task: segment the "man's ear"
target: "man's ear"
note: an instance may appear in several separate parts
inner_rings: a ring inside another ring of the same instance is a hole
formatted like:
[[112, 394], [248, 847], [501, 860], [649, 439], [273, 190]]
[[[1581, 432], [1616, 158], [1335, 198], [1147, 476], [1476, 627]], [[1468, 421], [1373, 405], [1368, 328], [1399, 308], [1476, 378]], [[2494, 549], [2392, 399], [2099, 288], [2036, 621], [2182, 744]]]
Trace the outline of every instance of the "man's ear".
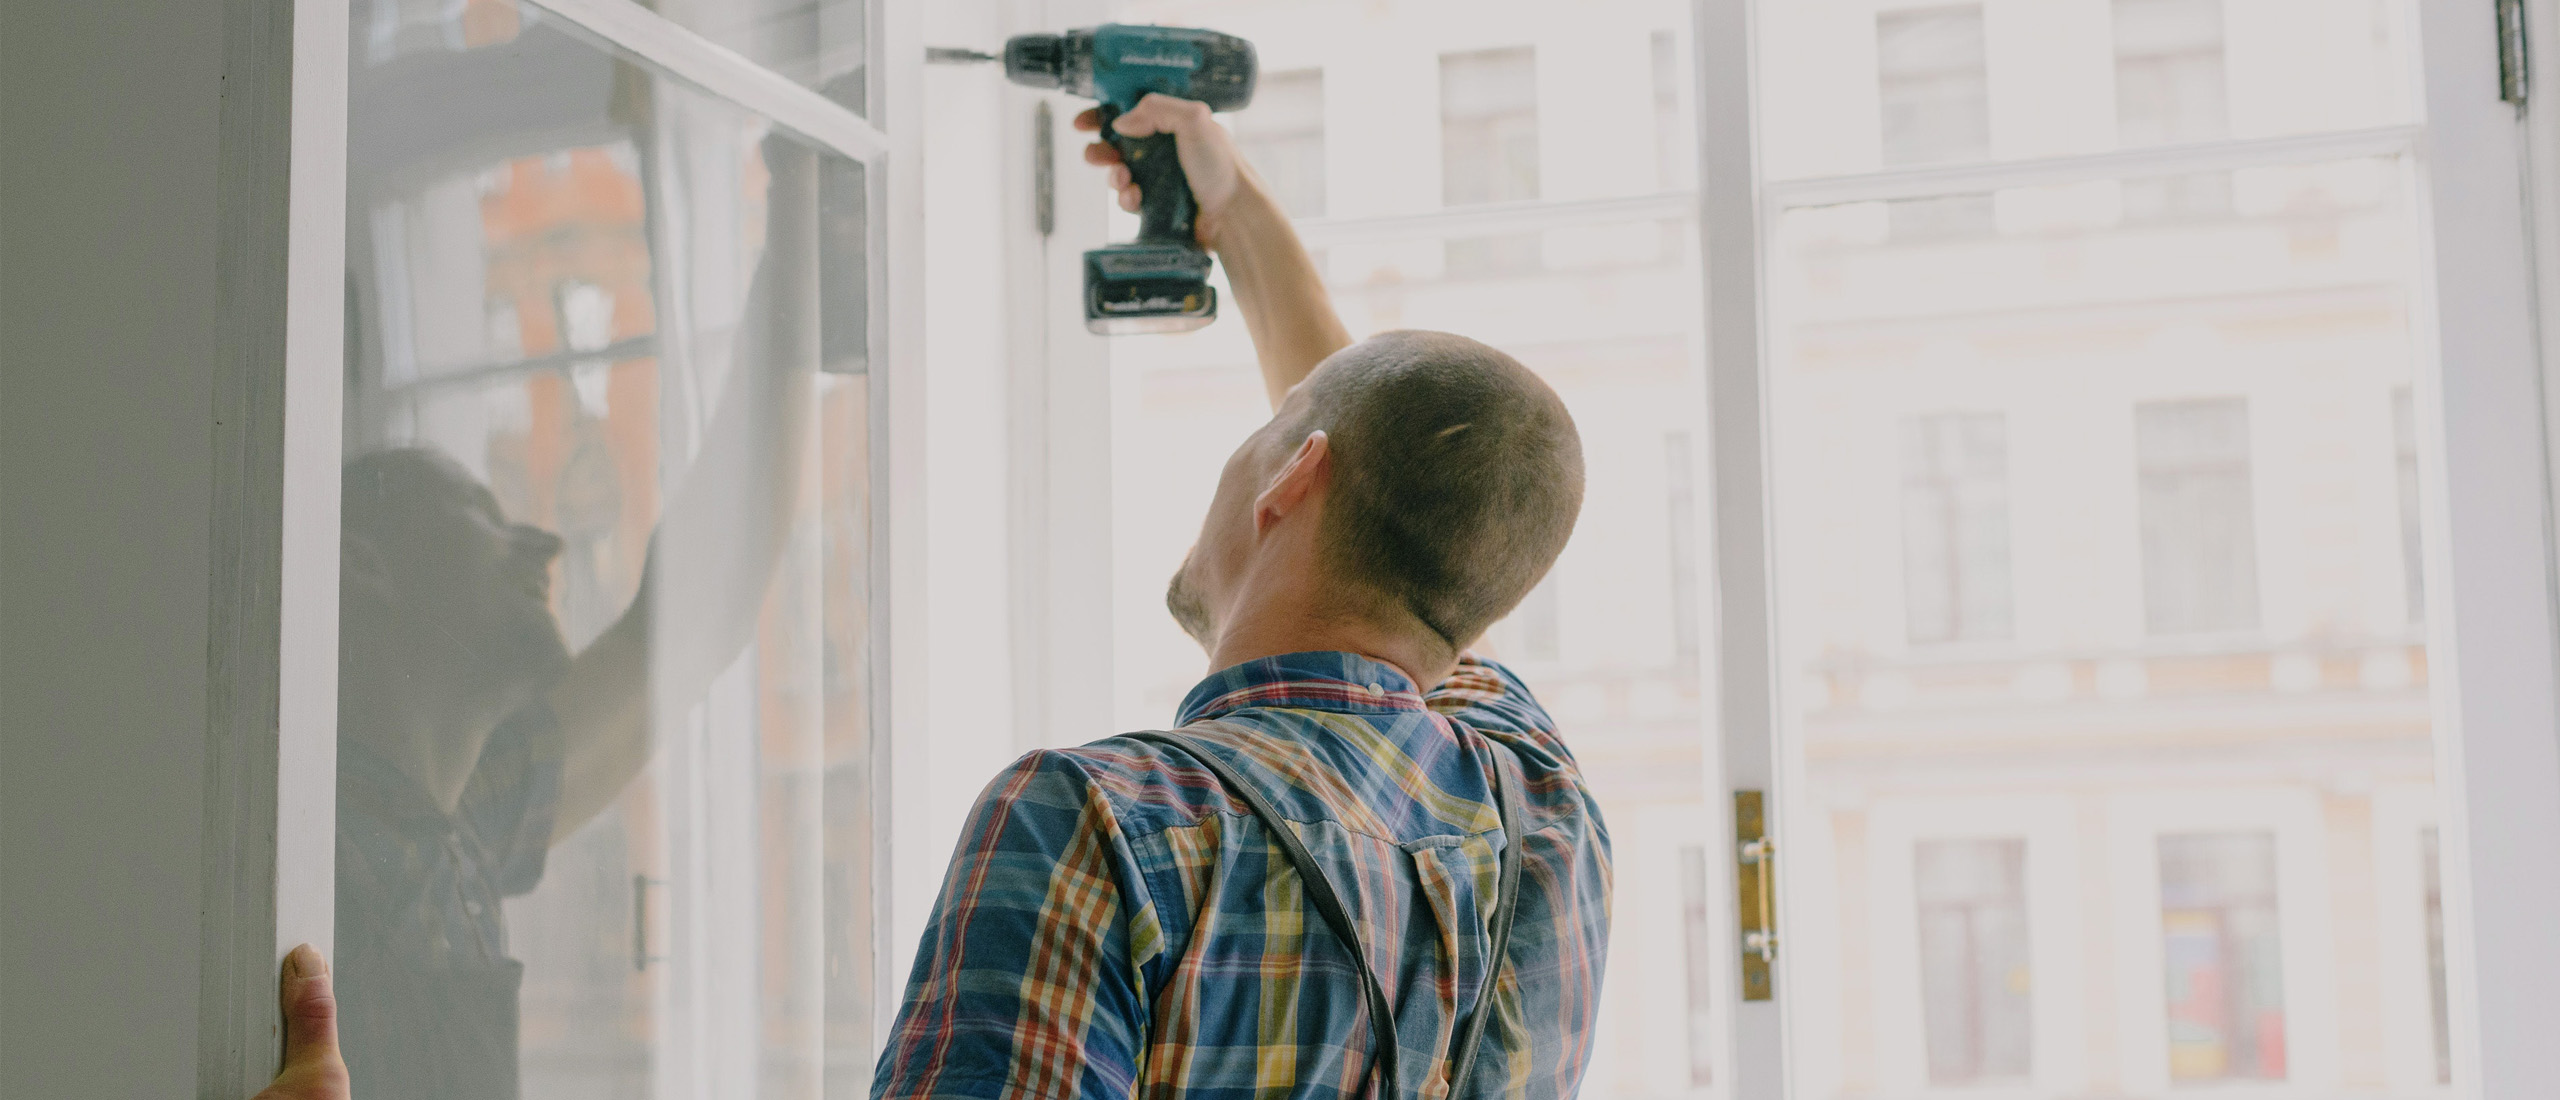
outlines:
[[1321, 429], [1310, 433], [1254, 501], [1253, 514], [1256, 535], [1264, 534], [1281, 519], [1302, 507], [1312, 495], [1329, 485], [1331, 465], [1328, 436]]

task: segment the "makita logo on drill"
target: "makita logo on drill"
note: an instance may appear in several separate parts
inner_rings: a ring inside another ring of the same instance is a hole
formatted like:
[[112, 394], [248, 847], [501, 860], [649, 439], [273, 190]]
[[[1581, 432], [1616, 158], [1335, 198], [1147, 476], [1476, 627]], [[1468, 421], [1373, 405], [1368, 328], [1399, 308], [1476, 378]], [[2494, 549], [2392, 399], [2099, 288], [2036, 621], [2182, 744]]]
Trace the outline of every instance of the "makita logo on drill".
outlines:
[[1198, 59], [1169, 54], [1143, 55], [1125, 55], [1117, 60], [1119, 64], [1174, 68], [1189, 70], [1198, 67]]

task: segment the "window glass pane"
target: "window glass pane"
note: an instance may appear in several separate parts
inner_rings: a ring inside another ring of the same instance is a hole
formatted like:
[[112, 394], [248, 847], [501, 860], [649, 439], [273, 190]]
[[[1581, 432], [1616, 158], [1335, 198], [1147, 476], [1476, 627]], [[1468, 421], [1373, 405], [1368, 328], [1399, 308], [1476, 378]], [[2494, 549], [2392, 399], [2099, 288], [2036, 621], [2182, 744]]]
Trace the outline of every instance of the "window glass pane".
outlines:
[[2424, 902], [2423, 914], [2425, 935], [2434, 1080], [2438, 1085], [2451, 1082], [2451, 1046], [2445, 960], [2445, 916], [2443, 906], [2438, 828], [2429, 825], [2420, 831], [2421, 880]]
[[2170, 1077], [2180, 1083], [2286, 1079], [2285, 1010], [2273, 836], [2264, 832], [2162, 836], [2159, 840], [2162, 954], [2165, 964]]
[[2411, 389], [2405, 385], [2394, 390], [2392, 401], [2393, 432], [2395, 441], [2395, 470], [2397, 474], [2400, 540], [2405, 599], [2408, 617], [2414, 623], [2424, 621], [2425, 608], [2418, 464]]
[[1535, 199], [1539, 192], [1539, 145], [1535, 52], [1524, 47], [1445, 54], [1440, 59], [1443, 200], [1450, 205]]
[[[1908, 1096], [1933, 1085], [2006, 1080], [2029, 1096], [2160, 1095], [2191, 1081], [2278, 1081], [2324, 1097], [2391, 1096], [2380, 1034], [2429, 1034], [2426, 1000], [2381, 995], [2398, 955], [2357, 947], [2402, 899], [2375, 892], [2374, 788], [2431, 783], [2429, 660], [2407, 608], [2401, 454], [2392, 408], [2416, 371], [2410, 312], [2419, 271], [2402, 163], [2362, 160], [2232, 170], [2226, 216], [2165, 222], [2134, 217], [2126, 179], [1988, 193], [1995, 226], [1978, 237], [1903, 240], [1881, 202], [1794, 209], [1777, 215], [1769, 252], [1774, 554], [1791, 906], [1783, 932], [1797, 959], [1837, 960], [1789, 988], [1795, 1071], [1807, 1097]], [[2025, 837], [2023, 870], [2009, 850], [1929, 837]]]
[[[1553, 212], [1567, 202], [1658, 193], [1698, 158], [1685, 106], [1690, 5], [1683, 0], [1645, 0], [1559, 19], [1556, 6], [1527, 0], [1380, 0], [1315, 17], [1296, 0], [1151, 0], [1112, 5], [1113, 19], [1216, 28], [1252, 39], [1271, 73], [1322, 72], [1323, 95], [1358, 108], [1327, 113], [1323, 135], [1331, 176], [1322, 219], [1307, 225], [1348, 328], [1356, 337], [1404, 327], [1453, 331], [1505, 348], [1555, 386], [1574, 414], [1585, 446], [1586, 496], [1576, 535], [1551, 574], [1488, 637], [1489, 649], [1520, 672], [1558, 721], [1610, 817], [1615, 874], [1611, 960], [1584, 1097], [1660, 1099], [1727, 1087], [1719, 999], [1731, 983], [1730, 904], [1708, 894], [1717, 855], [1704, 722], [1701, 531], [1708, 493], [1695, 222], [1654, 212], [1571, 220]], [[1174, 626], [1163, 605], [1165, 583], [1196, 536], [1222, 462], [1270, 413], [1233, 298], [1224, 318], [1192, 335], [1111, 340], [1114, 663], [1120, 727], [1159, 728], [1206, 670], [1202, 650]], [[1452, 206], [1534, 204], [1536, 216], [1488, 215], [1453, 233], [1422, 221]], [[1262, 140], [1266, 89], [1230, 122], [1247, 142]], [[1061, 170], [1061, 201], [1108, 201]], [[1575, 123], [1541, 128], [1541, 113]]]
[[2220, 0], [2114, 0], [2111, 5], [2119, 139], [2127, 145], [2206, 141], [2229, 135], [2226, 83], [2225, 28]]
[[1766, 174], [1779, 179], [1859, 173], [1915, 164], [2020, 159], [2232, 138], [2257, 138], [2355, 129], [2413, 121], [2414, 112], [2404, 72], [2403, 0], [2090, 0], [2068, 3], [1945, 3], [1927, 0], [1794, 0], [1755, 9], [1763, 121], [1759, 133]]
[[1989, 152], [1989, 104], [1981, 6], [1963, 6], [1880, 13], [1876, 18], [1877, 83], [1883, 123], [1883, 160], [1890, 166], [1982, 159]]
[[1912, 642], [2005, 639], [2010, 633], [2010, 583], [2005, 420], [1998, 414], [1935, 414], [1907, 420], [1903, 426], [1903, 548], [1906, 612]]
[[1684, 190], [1694, 186], [1697, 164], [1691, 122], [1685, 110], [1690, 69], [1686, 45], [1675, 31], [1666, 28], [1652, 31], [1649, 36], [1649, 64], [1653, 95], [1654, 137], [1660, 190], [1668, 191]]
[[2151, 633], [2162, 634], [2250, 628], [2258, 622], [2257, 561], [2246, 404], [2239, 399], [2145, 403], [2136, 407], [2136, 448], [2141, 482], [2140, 499], [2146, 620]]
[[873, 961], [867, 577], [867, 240], [860, 166], [814, 152], [758, 118], [591, 43], [537, 10], [472, 2], [450, 23], [357, 20], [351, 74], [336, 946], [344, 1044], [358, 1094], [371, 1098], [858, 1096], [867, 1090]]

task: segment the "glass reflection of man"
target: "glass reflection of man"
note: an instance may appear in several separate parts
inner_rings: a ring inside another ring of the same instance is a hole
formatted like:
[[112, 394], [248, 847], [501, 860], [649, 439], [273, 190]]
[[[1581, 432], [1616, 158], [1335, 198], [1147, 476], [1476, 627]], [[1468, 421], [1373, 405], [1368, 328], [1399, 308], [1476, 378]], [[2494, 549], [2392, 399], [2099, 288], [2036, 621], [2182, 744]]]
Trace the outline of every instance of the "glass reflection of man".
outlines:
[[506, 518], [494, 494], [451, 457], [427, 448], [392, 449], [357, 457], [343, 468], [337, 962], [346, 1058], [358, 1094], [370, 1100], [515, 1100], [520, 965], [508, 952], [500, 900], [530, 891], [541, 878], [547, 849], [607, 807], [648, 761], [653, 707], [687, 705], [745, 646], [792, 517], [814, 366], [814, 167], [806, 153], [769, 141], [768, 243], [747, 301], [736, 362], [707, 438], [657, 530], [637, 596], [593, 643], [573, 654], [551, 609], [548, 577], [563, 542], [550, 532]]

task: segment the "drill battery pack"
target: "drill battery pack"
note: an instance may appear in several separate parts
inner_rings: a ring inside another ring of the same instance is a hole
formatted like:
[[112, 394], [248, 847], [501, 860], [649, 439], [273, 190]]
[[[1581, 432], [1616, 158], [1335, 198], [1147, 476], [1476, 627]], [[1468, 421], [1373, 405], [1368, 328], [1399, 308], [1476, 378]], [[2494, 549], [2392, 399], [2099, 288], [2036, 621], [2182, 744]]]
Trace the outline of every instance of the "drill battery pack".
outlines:
[[1139, 242], [1112, 245], [1085, 253], [1085, 312], [1088, 331], [1108, 335], [1184, 332], [1210, 324], [1216, 316], [1216, 289], [1207, 282], [1212, 261], [1204, 251], [1180, 245]]

